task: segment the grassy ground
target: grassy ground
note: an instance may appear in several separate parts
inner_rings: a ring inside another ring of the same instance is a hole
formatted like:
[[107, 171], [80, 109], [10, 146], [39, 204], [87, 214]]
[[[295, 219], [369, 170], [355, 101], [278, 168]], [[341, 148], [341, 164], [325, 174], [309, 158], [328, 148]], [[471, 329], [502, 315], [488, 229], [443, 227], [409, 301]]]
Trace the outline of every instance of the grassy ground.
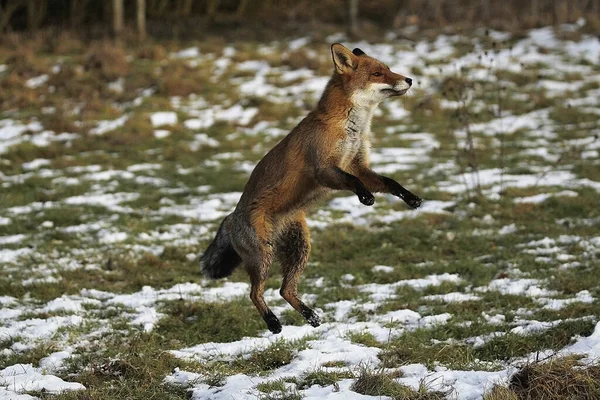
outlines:
[[[591, 335], [597, 322], [600, 269], [598, 127], [599, 63], [592, 56], [568, 54], [567, 42], [546, 46], [476, 30], [469, 36], [445, 37], [430, 33], [427, 41], [408, 31], [408, 39], [389, 38], [389, 43], [359, 45], [417, 81], [411, 96], [383, 105], [373, 124], [374, 170], [382, 170], [428, 201], [422, 212], [411, 212], [395, 199], [379, 195], [374, 209], [361, 208], [348, 192], [319, 206], [311, 215], [313, 251], [299, 289], [319, 310], [326, 327], [293, 338], [285, 334], [304, 329], [304, 321], [276, 295], [281, 279], [274, 265], [267, 298], [289, 329], [266, 346], [250, 346], [239, 352], [208, 354], [210, 345], [185, 355], [172, 351], [208, 343], [234, 343], [249, 337], [265, 338], [265, 326], [247, 297], [247, 277], [241, 269], [225, 282], [203, 281], [195, 260], [209, 243], [220, 219], [232, 210], [254, 164], [313, 106], [331, 70], [328, 43], [297, 40], [270, 43], [238, 42], [157, 43], [120, 48], [107, 43], [84, 44], [70, 37], [6, 40], [0, 50], [0, 180], [0, 297], [4, 318], [0, 324], [0, 369], [19, 363], [41, 366], [42, 359], [61, 350], [71, 355], [57, 367], [45, 371], [88, 388], [56, 395], [43, 390], [25, 390], [35, 397], [59, 399], [176, 399], [226, 386], [237, 373], [256, 378], [248, 396], [269, 399], [301, 399], [317, 387], [399, 399], [438, 399], [456, 396], [452, 386], [425, 379], [414, 384], [408, 365], [421, 364], [428, 370], [501, 371], [519, 367], [537, 353], [547, 355], [567, 347], [580, 337]], [[374, 353], [359, 363], [340, 357], [313, 363], [294, 376], [283, 373], [333, 335], [340, 341]], [[487, 398], [572, 398], [579, 394], [548, 382], [549, 393], [516, 379], [488, 388]], [[575, 359], [555, 357], [557, 363], [524, 368], [530, 381], [577, 370]], [[582, 398], [595, 398], [597, 369], [585, 359], [589, 376], [573, 376], [573, 387], [588, 387]], [[156, 112], [173, 112], [176, 120], [157, 127]], [[398, 318], [397, 310], [412, 311], [417, 317]], [[535, 59], [517, 53], [523, 45]], [[181, 371], [197, 374], [178, 381]]]

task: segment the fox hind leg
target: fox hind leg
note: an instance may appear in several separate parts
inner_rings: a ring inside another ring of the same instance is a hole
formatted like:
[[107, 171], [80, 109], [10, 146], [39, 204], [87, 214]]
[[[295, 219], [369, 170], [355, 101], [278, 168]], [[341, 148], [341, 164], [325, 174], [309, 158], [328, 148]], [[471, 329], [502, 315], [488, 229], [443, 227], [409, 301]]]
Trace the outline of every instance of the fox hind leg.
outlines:
[[268, 264], [249, 266], [248, 271], [250, 275], [251, 285], [251, 290], [250, 297], [253, 303], [258, 310], [270, 331], [276, 334], [281, 332], [282, 326], [278, 318], [270, 309], [267, 305], [264, 299], [264, 293], [266, 280], [268, 279], [268, 274], [270, 263], [270, 259]]
[[321, 321], [317, 314], [310, 308], [300, 300], [297, 290], [298, 281], [306, 266], [310, 251], [310, 241], [309, 232], [303, 215], [302, 217], [290, 223], [281, 233], [277, 245], [275, 254], [282, 266], [283, 280], [280, 293], [287, 302], [304, 317], [307, 322], [314, 327], [320, 326]]
[[242, 224], [237, 224], [238, 231], [236, 235], [232, 235], [232, 244], [235, 250], [240, 256], [249, 275], [251, 284], [251, 289], [250, 298], [262, 317], [270, 331], [276, 334], [281, 332], [282, 326], [277, 316], [273, 313], [265, 302], [264, 295], [265, 285], [269, 275], [269, 272], [273, 257], [273, 247], [266, 234], [261, 238], [258, 233], [261, 232], [266, 233], [266, 229], [258, 229]]

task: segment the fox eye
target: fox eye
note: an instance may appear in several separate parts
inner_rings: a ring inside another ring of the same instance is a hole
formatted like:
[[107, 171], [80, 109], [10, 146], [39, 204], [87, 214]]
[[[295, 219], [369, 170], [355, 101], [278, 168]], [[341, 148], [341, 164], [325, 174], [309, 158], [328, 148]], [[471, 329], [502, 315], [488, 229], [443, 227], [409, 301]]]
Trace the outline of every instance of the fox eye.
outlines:
[[377, 77], [382, 76], [382, 73], [378, 72], [373, 73], [372, 75]]

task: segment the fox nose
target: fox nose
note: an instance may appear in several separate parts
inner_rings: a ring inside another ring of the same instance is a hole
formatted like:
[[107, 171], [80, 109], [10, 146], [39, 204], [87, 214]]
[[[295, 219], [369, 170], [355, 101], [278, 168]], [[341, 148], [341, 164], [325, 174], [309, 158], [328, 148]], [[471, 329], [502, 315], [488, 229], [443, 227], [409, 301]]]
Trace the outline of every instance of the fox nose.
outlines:
[[412, 79], [410, 78], [405, 78], [405, 82], [409, 84], [410, 85], [412, 85]]

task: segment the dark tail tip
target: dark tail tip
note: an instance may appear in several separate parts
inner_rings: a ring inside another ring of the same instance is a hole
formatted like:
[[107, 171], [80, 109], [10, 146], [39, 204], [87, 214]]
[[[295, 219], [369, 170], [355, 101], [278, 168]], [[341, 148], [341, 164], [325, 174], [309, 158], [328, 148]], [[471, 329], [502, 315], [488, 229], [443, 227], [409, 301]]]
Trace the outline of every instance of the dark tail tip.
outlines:
[[225, 248], [217, 249], [213, 249], [212, 243], [200, 259], [200, 266], [203, 274], [210, 279], [218, 279], [226, 277], [232, 274], [242, 261], [240, 257], [231, 245], [229, 243]]

